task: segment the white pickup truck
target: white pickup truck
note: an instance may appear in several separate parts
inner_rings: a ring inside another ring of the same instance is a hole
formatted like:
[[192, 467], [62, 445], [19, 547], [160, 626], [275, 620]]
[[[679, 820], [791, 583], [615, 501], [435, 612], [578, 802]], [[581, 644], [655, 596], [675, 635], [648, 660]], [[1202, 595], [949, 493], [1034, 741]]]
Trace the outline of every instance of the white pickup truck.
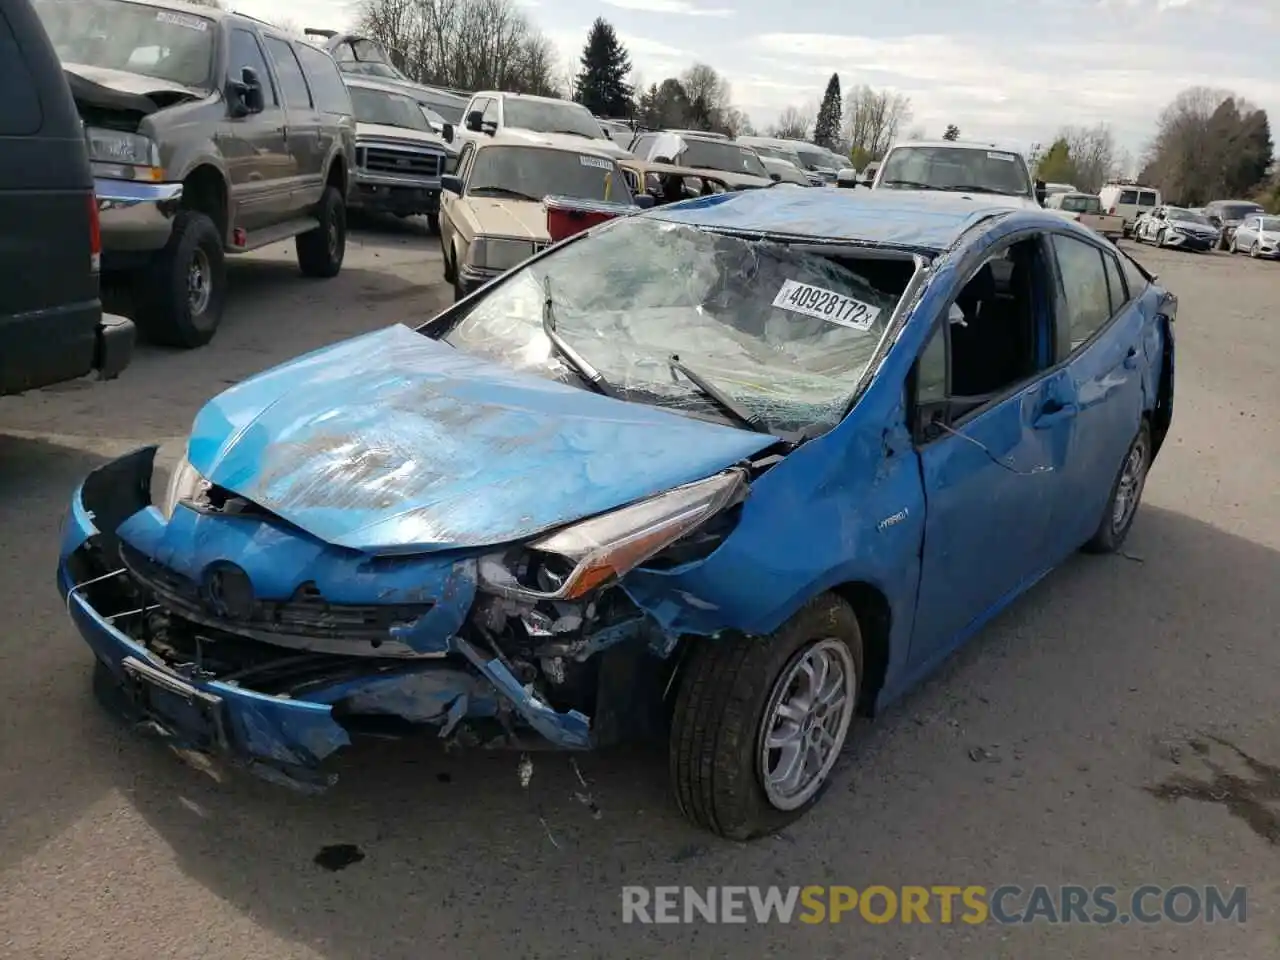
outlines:
[[1015, 208], [1041, 209], [1039, 195], [1025, 159], [1020, 153], [986, 143], [941, 140], [904, 142], [894, 145], [881, 163], [871, 185], [872, 189], [892, 189], [916, 191], [942, 191], [981, 196], [984, 201]]
[[1124, 236], [1125, 223], [1123, 216], [1104, 214], [1099, 196], [1078, 192], [1052, 194], [1048, 197], [1045, 204], [1046, 209], [1053, 210], [1068, 218], [1076, 221], [1113, 241]]

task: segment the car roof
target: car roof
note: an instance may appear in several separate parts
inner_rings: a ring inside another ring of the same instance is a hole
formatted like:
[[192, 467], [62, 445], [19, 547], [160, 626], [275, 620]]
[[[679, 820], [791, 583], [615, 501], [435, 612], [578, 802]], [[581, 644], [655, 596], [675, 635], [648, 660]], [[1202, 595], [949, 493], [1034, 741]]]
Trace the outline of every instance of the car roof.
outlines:
[[271, 24], [254, 17], [210, 5], [184, 2], [184, 0], [131, 0], [131, 2], [160, 9], [186, 13], [212, 20], [219, 20], [229, 16], [235, 16], [261, 24], [276, 29], [280, 29]]
[[885, 247], [936, 254], [950, 249], [965, 232], [985, 219], [1016, 218], [1030, 227], [1041, 226], [1059, 231], [1072, 229], [1070, 222], [1048, 211], [1012, 208], [946, 193], [859, 189], [785, 191], [766, 188], [721, 194], [655, 208], [644, 216], [711, 229], [792, 236]]
[[1021, 156], [1021, 151], [994, 142], [963, 140], [951, 140], [939, 139], [937, 140], [913, 140], [894, 143], [890, 149], [906, 147], [945, 148], [970, 149], [987, 149]]

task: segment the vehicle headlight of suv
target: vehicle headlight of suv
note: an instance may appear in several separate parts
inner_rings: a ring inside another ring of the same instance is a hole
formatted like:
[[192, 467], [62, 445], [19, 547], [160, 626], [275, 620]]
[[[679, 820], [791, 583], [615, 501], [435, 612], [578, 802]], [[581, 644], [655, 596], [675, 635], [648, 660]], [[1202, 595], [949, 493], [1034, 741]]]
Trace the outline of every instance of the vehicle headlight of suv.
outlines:
[[185, 457], [175, 467], [170, 476], [164, 497], [156, 506], [166, 521], [170, 520], [177, 505], [184, 502], [193, 503], [200, 501], [213, 485], [197, 471]]
[[86, 126], [85, 133], [90, 157], [95, 174], [112, 178], [150, 181], [154, 182], [163, 180], [164, 176], [158, 148], [154, 141], [140, 134], [90, 126]]
[[527, 259], [536, 251], [535, 242], [512, 239], [479, 237], [472, 241], [468, 249], [467, 260], [470, 265], [487, 270], [505, 271], [514, 268]]
[[489, 593], [520, 600], [578, 600], [625, 575], [697, 529], [726, 508], [740, 501], [746, 492], [745, 475], [739, 470], [733, 470], [687, 484], [619, 509], [574, 524], [503, 553], [490, 554], [480, 559], [478, 571], [480, 586]]

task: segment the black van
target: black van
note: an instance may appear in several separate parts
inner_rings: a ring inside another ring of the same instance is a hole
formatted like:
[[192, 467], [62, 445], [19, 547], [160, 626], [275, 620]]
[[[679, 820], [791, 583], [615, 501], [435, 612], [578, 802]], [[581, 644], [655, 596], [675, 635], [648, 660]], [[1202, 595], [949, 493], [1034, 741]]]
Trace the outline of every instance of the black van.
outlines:
[[135, 336], [132, 321], [103, 313], [99, 290], [100, 241], [97, 206], [83, 128], [59, 60], [29, 0], [0, 0], [0, 395], [17, 393], [96, 372], [104, 379], [118, 375], [131, 359]]

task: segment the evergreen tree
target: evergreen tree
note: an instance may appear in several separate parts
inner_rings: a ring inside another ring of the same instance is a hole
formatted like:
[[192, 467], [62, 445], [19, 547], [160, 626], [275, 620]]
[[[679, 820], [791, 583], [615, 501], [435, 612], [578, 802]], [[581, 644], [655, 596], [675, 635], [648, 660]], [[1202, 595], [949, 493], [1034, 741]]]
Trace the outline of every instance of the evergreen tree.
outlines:
[[838, 74], [833, 73], [827, 85], [818, 112], [814, 128], [814, 143], [828, 149], [835, 149], [839, 139], [841, 119], [843, 114], [841, 88]]
[[1039, 160], [1036, 170], [1036, 175], [1039, 179], [1052, 183], [1076, 183], [1077, 172], [1066, 138], [1059, 137]]
[[955, 141], [959, 139], [960, 135], [960, 129], [955, 124], [948, 124], [942, 138], [948, 141]]
[[592, 25], [580, 60], [582, 68], [576, 79], [574, 99], [585, 106], [595, 115], [609, 117], [622, 117], [630, 114], [632, 89], [625, 81], [632, 68], [628, 54], [618, 38], [612, 25], [602, 18], [597, 18]]

